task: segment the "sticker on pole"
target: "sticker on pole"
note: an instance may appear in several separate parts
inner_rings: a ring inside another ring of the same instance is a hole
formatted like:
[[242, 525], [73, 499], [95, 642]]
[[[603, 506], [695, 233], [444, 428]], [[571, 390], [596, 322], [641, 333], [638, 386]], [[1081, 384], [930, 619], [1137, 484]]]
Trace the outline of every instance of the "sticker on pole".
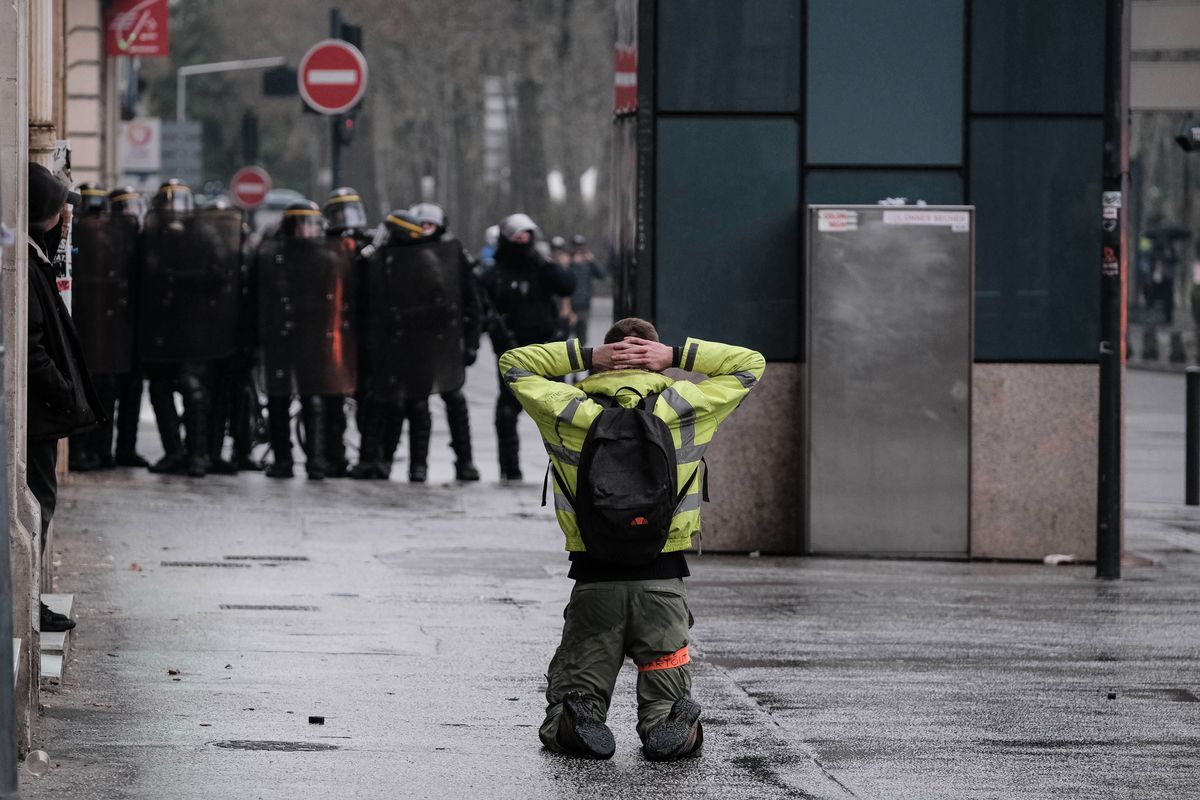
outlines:
[[236, 205], [245, 210], [252, 210], [258, 208], [266, 199], [272, 185], [269, 175], [264, 169], [256, 166], [247, 166], [237, 171], [230, 182], [230, 192]]
[[818, 209], [818, 232], [843, 232], [858, 231], [858, 216], [857, 211], [837, 209]]
[[319, 113], [330, 115], [340, 114], [354, 107], [365, 93], [368, 70], [366, 59], [360, 50], [347, 42], [336, 39], [325, 39], [312, 46], [300, 61], [298, 72], [298, 91], [308, 106]]

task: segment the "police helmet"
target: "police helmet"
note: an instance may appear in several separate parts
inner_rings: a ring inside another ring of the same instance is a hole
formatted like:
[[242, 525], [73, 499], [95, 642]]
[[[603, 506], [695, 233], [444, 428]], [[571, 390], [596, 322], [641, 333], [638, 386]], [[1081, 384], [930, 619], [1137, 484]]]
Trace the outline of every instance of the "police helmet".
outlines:
[[443, 207], [435, 203], [429, 202], [423, 202], [413, 206], [407, 211], [422, 225], [433, 225], [436, 229], [435, 233], [444, 233], [448, 226], [448, 221], [446, 213]]
[[419, 220], [406, 209], [396, 209], [389, 213], [384, 222], [388, 235], [389, 241], [396, 243], [410, 243], [425, 237], [424, 230]]
[[501, 239], [512, 241], [519, 233], [527, 231], [531, 234], [531, 240], [540, 237], [540, 229], [529, 216], [523, 213], [517, 213], [504, 218], [499, 225], [499, 235]]
[[566, 241], [564, 237], [560, 236], [553, 236], [550, 241], [550, 248], [552, 252], [560, 252], [566, 250]]
[[490, 246], [494, 247], [498, 244], [499, 236], [499, 225], [491, 225], [485, 231], [485, 243]]
[[178, 179], [172, 178], [161, 185], [152, 202], [152, 209], [157, 212], [170, 215], [190, 215], [194, 210], [194, 202], [191, 190], [186, 184]]
[[136, 218], [139, 222], [145, 216], [146, 210], [145, 198], [131, 185], [112, 190], [108, 195], [112, 215], [124, 215]]
[[325, 232], [325, 223], [320, 209], [315, 202], [305, 200], [292, 203], [283, 210], [279, 228], [280, 235], [285, 238], [306, 239], [311, 239], [323, 237]]
[[364, 203], [357, 191], [349, 187], [339, 187], [329, 194], [321, 211], [326, 221], [330, 233], [338, 234], [352, 230], [365, 230], [367, 226], [367, 217]]
[[574, 234], [571, 240], [572, 248], [577, 250], [586, 247], [587, 243], [587, 240], [585, 236], [581, 234]]
[[109, 210], [109, 201], [108, 194], [96, 184], [91, 182], [87, 182], [80, 185], [77, 190], [81, 197], [80, 212], [81, 216], [90, 216], [106, 214]]

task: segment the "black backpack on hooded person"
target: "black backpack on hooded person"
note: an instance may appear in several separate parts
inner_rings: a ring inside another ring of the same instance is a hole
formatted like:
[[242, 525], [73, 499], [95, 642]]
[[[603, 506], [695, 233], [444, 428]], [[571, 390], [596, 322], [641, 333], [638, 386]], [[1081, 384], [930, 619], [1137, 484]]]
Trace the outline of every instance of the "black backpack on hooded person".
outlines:
[[695, 480], [694, 472], [682, 489], [677, 491], [677, 469], [675, 448], [670, 429], [665, 422], [651, 413], [658, 395], [642, 396], [635, 388], [623, 387], [617, 392], [629, 390], [639, 395], [640, 401], [634, 408], [621, 407], [612, 397], [597, 394], [589, 397], [606, 407], [589, 429], [580, 453], [576, 494], [572, 495], [558, 471], [553, 472], [560, 489], [572, 504], [581, 536], [589, 556], [606, 562], [638, 566], [651, 562], [660, 554], [667, 539], [675, 510]]

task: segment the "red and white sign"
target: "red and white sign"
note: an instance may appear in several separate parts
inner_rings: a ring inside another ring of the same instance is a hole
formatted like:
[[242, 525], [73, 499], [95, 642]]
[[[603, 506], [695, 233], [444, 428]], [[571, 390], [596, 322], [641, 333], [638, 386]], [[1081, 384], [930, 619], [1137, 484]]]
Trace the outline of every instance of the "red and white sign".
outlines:
[[300, 95], [312, 110], [329, 115], [344, 113], [359, 102], [365, 92], [368, 72], [367, 63], [361, 51], [347, 42], [336, 39], [326, 39], [315, 44], [301, 59], [298, 70], [298, 87]]
[[617, 114], [637, 111], [637, 68], [638, 54], [636, 46], [617, 45], [615, 53], [615, 65], [614, 82], [615, 86], [614, 109]]
[[262, 168], [255, 166], [246, 166], [237, 171], [230, 182], [230, 191], [236, 205], [245, 210], [252, 210], [260, 206], [266, 199], [272, 185], [269, 174]]
[[160, 119], [156, 117], [150, 118], [137, 118], [120, 124], [117, 158], [120, 169], [127, 173], [157, 173], [161, 167], [161, 146], [162, 140]]
[[106, 35], [106, 53], [110, 56], [164, 57], [169, 55], [169, 21], [168, 0], [113, 0], [108, 6], [105, 19]]
[[819, 209], [818, 214], [818, 232], [843, 232], [858, 231], [858, 215], [856, 211], [839, 209]]

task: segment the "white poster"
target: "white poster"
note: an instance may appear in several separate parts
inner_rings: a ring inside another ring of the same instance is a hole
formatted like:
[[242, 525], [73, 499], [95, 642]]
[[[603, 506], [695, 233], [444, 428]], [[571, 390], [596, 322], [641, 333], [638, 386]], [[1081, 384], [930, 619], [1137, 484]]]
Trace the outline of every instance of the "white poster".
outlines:
[[118, 146], [118, 164], [120, 171], [130, 173], [157, 173], [161, 165], [161, 120], [157, 118], [138, 118], [121, 124]]

